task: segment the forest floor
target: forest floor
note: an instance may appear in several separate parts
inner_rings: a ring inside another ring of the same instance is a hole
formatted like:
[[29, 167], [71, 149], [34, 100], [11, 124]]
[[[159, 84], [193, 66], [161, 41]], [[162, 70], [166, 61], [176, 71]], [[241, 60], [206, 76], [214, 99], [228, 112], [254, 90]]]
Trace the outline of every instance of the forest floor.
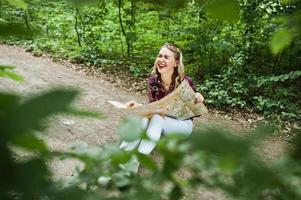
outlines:
[[[81, 118], [68, 115], [60, 115], [51, 117], [49, 125], [46, 131], [45, 137], [48, 144], [51, 149], [62, 150], [66, 150], [68, 144], [78, 141], [84, 141], [90, 145], [100, 145], [120, 142], [116, 130], [123, 114], [120, 110], [115, 109], [106, 101], [113, 100], [125, 102], [131, 100], [135, 100], [139, 102], [146, 102], [146, 92], [143, 88], [146, 80], [140, 78], [132, 77], [127, 74], [117, 70], [111, 73], [105, 73], [93, 68], [88, 69], [80, 65], [72, 64], [68, 62], [54, 62], [46, 56], [39, 57], [35, 57], [24, 51], [24, 49], [14, 46], [0, 45], [0, 64], [16, 66], [15, 72], [21, 75], [25, 78], [25, 82], [16, 82], [6, 78], [0, 78], [0, 91], [7, 91], [27, 96], [52, 88], [63, 87], [70, 87], [79, 89], [81, 94], [74, 103], [76, 107], [104, 113], [107, 117], [103, 120], [88, 118]], [[213, 109], [209, 109], [209, 114], [193, 121], [198, 126], [213, 124], [228, 129], [232, 129], [239, 133], [245, 133], [258, 121], [263, 118], [259, 115], [241, 112], [233, 112], [229, 113], [224, 111]], [[279, 157], [288, 148], [288, 143], [282, 134], [277, 134], [263, 141], [260, 147], [260, 153], [266, 161], [271, 161]], [[60, 177], [71, 176], [74, 172], [75, 161], [56, 161], [52, 167], [56, 176]], [[197, 193], [192, 196], [188, 196], [184, 199], [225, 199], [226, 197], [218, 192], [200, 189]]]

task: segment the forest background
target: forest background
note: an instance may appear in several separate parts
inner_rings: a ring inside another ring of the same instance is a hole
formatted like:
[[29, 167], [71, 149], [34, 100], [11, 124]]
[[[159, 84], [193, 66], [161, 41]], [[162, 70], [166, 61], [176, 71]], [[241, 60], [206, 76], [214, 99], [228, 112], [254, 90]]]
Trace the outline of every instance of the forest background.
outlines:
[[[204, 94], [207, 103], [222, 108], [235, 107], [258, 112], [284, 120], [300, 121], [300, 51], [301, 20], [300, 1], [253, 0], [177, 1], [166, 0], [122, 1], [88, 0], [84, 1], [8, 0], [0, 0], [0, 28], [1, 42], [21, 45], [36, 55], [47, 53], [54, 58], [69, 59], [77, 63], [83, 63], [89, 67], [96, 67], [109, 72], [115, 68], [122, 73], [128, 71], [134, 76], [146, 77], [152, 66], [159, 47], [166, 42], [175, 42], [183, 51], [187, 72], [196, 82], [200, 91]], [[71, 103], [78, 94], [77, 90], [56, 89], [27, 97], [15, 93], [0, 92], [0, 199], [171, 199], [180, 199], [196, 191], [197, 186], [202, 186], [208, 189], [218, 188], [231, 197], [238, 199], [300, 199], [301, 195], [301, 156], [301, 139], [300, 128], [297, 124], [291, 131], [292, 137], [291, 146], [285, 154], [271, 162], [263, 159], [256, 151], [258, 143], [275, 131], [273, 126], [260, 126], [246, 133], [244, 137], [219, 129], [196, 130], [188, 139], [177, 136], [165, 137], [158, 143], [158, 152], [164, 162], [157, 163], [151, 157], [140, 154], [136, 151], [128, 152], [121, 151], [117, 145], [99, 146], [90, 147], [82, 143], [71, 146], [70, 151], [64, 152], [50, 150], [39, 134], [45, 130], [45, 120], [54, 114], [61, 113], [100, 118], [99, 114], [84, 111], [73, 108]], [[48, 164], [57, 158], [75, 158], [85, 165], [77, 170], [78, 174], [68, 180], [55, 180]], [[118, 132], [122, 140], [131, 141], [147, 137], [139, 127], [140, 121], [136, 118], [127, 118], [119, 127]], [[130, 168], [121, 168], [135, 155], [146, 171], [142, 174], [133, 174]], [[6, 76], [16, 80], [23, 79], [12, 71], [13, 67], [0, 65], [0, 76]], [[23, 157], [18, 154], [20, 148], [28, 154]], [[187, 174], [182, 178], [183, 170]]]
[[[16, 43], [24, 45], [27, 50], [32, 52], [36, 55], [49, 54], [54, 58], [60, 58], [69, 59], [77, 63], [84, 63], [87, 67], [92, 66], [109, 72], [117, 69], [120, 73], [129, 72], [134, 76], [145, 77], [149, 75], [159, 48], [165, 43], [169, 42], [177, 44], [183, 52], [187, 74], [191, 76], [196, 83], [199, 91], [206, 97], [206, 103], [224, 109], [235, 107], [250, 111], [259, 112], [278, 119], [293, 120], [300, 120], [301, 52], [300, 31], [300, 1], [258, 0], [244, 0], [224, 2], [220, 0], [210, 2], [201, 0], [189, 1], [140, 1], [130, 0], [96, 1], [92, 0], [84, 1], [70, 1], [76, 4], [69, 4], [63, 1], [51, 1], [33, 0], [25, 7], [20, 6], [16, 9], [15, 5], [4, 1], [0, 1], [2, 25], [14, 24], [31, 36], [27, 37], [7, 37], [4, 41], [8, 43]], [[91, 4], [82, 6], [83, 2]]]

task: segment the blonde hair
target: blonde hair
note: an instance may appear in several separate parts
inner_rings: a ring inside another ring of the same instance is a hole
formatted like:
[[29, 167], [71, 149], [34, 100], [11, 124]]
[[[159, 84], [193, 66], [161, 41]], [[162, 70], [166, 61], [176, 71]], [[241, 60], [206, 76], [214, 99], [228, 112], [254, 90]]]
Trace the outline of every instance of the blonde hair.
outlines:
[[[176, 69], [174, 72], [172, 79], [172, 81], [174, 84], [174, 88], [175, 88], [183, 81], [185, 74], [185, 72], [184, 68], [182, 52], [179, 49], [179, 48], [172, 44], [167, 43], [161, 47], [159, 51], [161, 51], [161, 49], [166, 48], [174, 53], [175, 58], [178, 62]], [[153, 67], [151, 74], [157, 74], [159, 77], [160, 75], [157, 68], [157, 64], [158, 60], [156, 58], [156, 60]]]

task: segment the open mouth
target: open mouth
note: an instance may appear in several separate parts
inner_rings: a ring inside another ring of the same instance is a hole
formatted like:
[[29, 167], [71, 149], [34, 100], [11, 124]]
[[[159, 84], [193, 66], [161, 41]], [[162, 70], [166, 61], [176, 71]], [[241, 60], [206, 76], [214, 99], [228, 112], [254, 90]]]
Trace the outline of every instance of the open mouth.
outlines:
[[158, 64], [158, 67], [161, 69], [167, 66], [164, 64]]

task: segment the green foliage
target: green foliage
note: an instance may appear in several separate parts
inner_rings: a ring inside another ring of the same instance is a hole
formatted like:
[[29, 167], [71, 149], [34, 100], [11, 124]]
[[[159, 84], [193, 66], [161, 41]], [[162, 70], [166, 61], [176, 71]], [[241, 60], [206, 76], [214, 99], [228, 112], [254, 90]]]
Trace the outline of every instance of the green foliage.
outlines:
[[11, 5], [17, 7], [18, 8], [27, 9], [27, 4], [22, 0], [3, 0], [5, 1]]
[[[30, 51], [34, 51], [38, 56], [47, 51], [55, 57], [62, 57], [100, 67], [119, 65], [137, 75], [145, 75], [152, 65], [158, 49], [166, 41], [178, 43], [184, 53], [187, 65], [187, 70], [198, 82], [200, 91], [204, 93], [207, 103], [224, 106], [252, 107], [266, 114], [277, 112], [290, 119], [300, 119], [300, 73], [298, 56], [300, 52], [300, 6], [299, 1], [284, 5], [276, 1], [261, 0], [249, 1], [215, 1], [211, 4], [206, 1], [96, 1], [69, 1], [81, 4], [67, 4], [63, 2], [34, 0], [28, 1], [16, 0], [12, 1], [0, 1], [0, 34], [5, 42], [19, 41], [18, 35], [33, 31], [36, 37], [24, 43]], [[301, 199], [300, 160], [301, 139], [299, 129], [295, 129], [296, 137], [290, 152], [274, 162], [263, 161], [254, 151], [254, 146], [273, 130], [268, 128], [258, 129], [249, 133], [247, 137], [240, 137], [223, 130], [213, 129], [205, 129], [197, 130], [187, 138], [176, 135], [163, 138], [158, 144], [158, 152], [164, 163], [156, 163], [153, 158], [134, 151], [124, 152], [118, 146], [90, 147], [86, 143], [71, 144], [69, 152], [52, 152], [38, 135], [45, 127], [45, 122], [49, 116], [59, 113], [65, 113], [83, 116], [100, 116], [96, 114], [74, 109], [69, 106], [79, 92], [73, 90], [57, 89], [26, 98], [13, 94], [0, 92], [0, 199], [180, 199], [184, 194], [184, 189], [200, 186], [220, 189], [237, 199]], [[78, 170], [78, 175], [59, 183], [54, 180], [47, 164], [55, 157], [77, 159], [84, 164], [83, 168]], [[120, 125], [119, 132], [122, 139], [130, 141], [146, 137], [137, 118], [128, 118]], [[12, 72], [13, 66], [0, 66], [0, 75], [21, 81], [20, 76]], [[133, 168], [137, 158], [146, 171], [144, 175], [134, 174]], [[16, 147], [30, 154], [21, 160], [15, 152]], [[284, 15], [285, 23], [273, 20], [275, 15]], [[184, 168], [190, 176], [183, 178], [179, 174]], [[269, 40], [272, 36], [272, 43], [272, 55], [269, 50]], [[225, 7], [234, 12], [217, 12]], [[274, 36], [270, 33], [284, 30]], [[208, 16], [215, 16], [218, 20], [208, 18]]]
[[[191, 76], [200, 87], [200, 92], [204, 92], [207, 103], [217, 106], [227, 106], [254, 109], [267, 115], [280, 115], [285, 119], [298, 119], [294, 117], [287, 118], [286, 112], [298, 117], [297, 108], [300, 107], [300, 90], [300, 75], [294, 79], [282, 77], [280, 81], [273, 81], [276, 77], [300, 71], [300, 1], [296, 0], [288, 2], [272, 0], [236, 0], [226, 1], [222, 0], [206, 1], [202, 0], [194, 1], [159, 1], [155, 0], [139, 1], [96, 1], [92, 0], [82, 1], [45, 1], [35, 0], [28, 2], [26, 9], [21, 9], [17, 6], [6, 1], [1, 4], [0, 21], [0, 35], [5, 36], [4, 42], [20, 44], [21, 39], [14, 36], [30, 36], [31, 40], [21, 42], [27, 50], [38, 56], [48, 52], [53, 58], [65, 58], [77, 63], [84, 63], [88, 66], [100, 67], [109, 72], [111, 68], [130, 71], [134, 76], [147, 76], [151, 70], [159, 47], [166, 42], [176, 43], [182, 49], [187, 73]], [[266, 82], [262, 86], [259, 82]]]
[[[261, 112], [267, 116], [273, 113], [281, 113], [281, 117], [287, 119], [296, 120], [300, 120], [300, 111], [297, 106], [300, 105], [300, 91], [293, 86], [285, 86], [289, 84], [292, 85], [300, 78], [300, 71], [296, 71], [276, 76], [257, 77], [253, 76], [245, 75], [244, 78], [238, 76], [237, 69], [232, 69], [225, 70], [221, 75], [217, 75], [216, 78], [211, 78], [206, 80], [203, 85], [198, 86], [199, 90], [202, 91], [207, 98], [206, 101], [208, 104], [212, 104], [224, 107], [234, 107], [238, 106], [242, 108], [248, 107], [258, 112]], [[248, 106], [248, 102], [252, 102], [253, 107]]]
[[271, 49], [273, 54], [276, 54], [282, 51], [285, 47], [289, 46], [289, 44], [291, 44], [293, 38], [292, 33], [285, 29], [283, 30], [281, 30], [274, 34], [271, 41]]
[[239, 5], [238, 1], [234, 0], [225, 1], [223, 0], [212, 0], [214, 1], [210, 1], [210, 2], [207, 9], [207, 13], [218, 19], [219, 19], [231, 22], [237, 22], [239, 19]]
[[17, 81], [22, 81], [24, 80], [23, 77], [17, 74], [12, 71], [15, 67], [13, 66], [1, 66], [0, 64], [0, 77], [9, 77], [9, 78], [14, 80]]
[[[60, 90], [53, 90], [28, 99], [22, 98], [16, 95], [0, 92], [0, 133], [1, 131], [0, 147], [1, 151], [0, 156], [0, 177], [0, 199], [39, 199], [43, 196], [49, 193], [49, 191], [53, 192], [57, 195], [61, 192], [56, 189], [52, 188], [54, 183], [50, 177], [51, 174], [45, 162], [52, 157], [52, 153], [41, 139], [35, 133], [44, 129], [43, 123], [48, 116], [61, 112], [68, 112], [70, 103], [74, 98], [77, 93], [76, 91]], [[21, 160], [15, 157], [14, 150], [15, 146], [21, 148], [25, 151], [33, 153], [33, 156]], [[48, 196], [52, 199], [52, 195]]]
[[32, 32], [24, 28], [23, 24], [11, 23], [5, 23], [5, 21], [3, 22], [0, 21], [0, 34], [2, 37], [14, 35], [20, 36], [24, 36], [28, 38], [30, 38], [32, 36]]
[[[200, 186], [211, 188], [220, 188], [234, 198], [241, 199], [256, 199], [260, 198], [285, 199], [297, 199], [301, 197], [300, 186], [300, 157], [298, 152], [300, 148], [300, 140], [299, 135], [291, 152], [274, 163], [267, 163], [256, 156], [253, 146], [274, 130], [269, 127], [258, 129], [244, 137], [238, 136], [221, 130], [209, 128], [197, 130], [188, 138], [180, 135], [171, 135], [160, 140], [158, 147], [158, 152], [163, 159], [163, 163], [155, 163], [151, 157], [139, 153], [135, 150], [130, 152], [123, 151], [117, 146], [111, 145], [104, 147], [90, 147], [85, 143], [81, 142], [71, 145], [69, 152], [51, 152], [42, 140], [35, 135], [41, 130], [41, 125], [49, 115], [61, 112], [65, 112], [76, 93], [74, 91], [58, 90], [43, 93], [25, 100], [20, 96], [1, 93], [0, 102], [1, 159], [1, 176], [0, 183], [1, 199], [66, 199], [72, 197], [72, 199], [111, 199], [114, 193], [114, 199], [160, 199], [164, 198], [173, 199], [181, 199], [185, 194], [184, 189]], [[78, 174], [70, 179], [66, 179], [59, 182], [52, 180], [50, 171], [45, 163], [51, 161], [55, 157], [79, 159], [84, 164], [82, 169], [78, 169]], [[147, 172], [142, 175], [132, 173], [133, 164], [136, 157]], [[20, 159], [14, 153], [14, 147], [20, 147], [34, 155]], [[135, 127], [139, 124], [135, 118], [130, 118], [122, 123], [121, 127]], [[27, 107], [35, 112], [27, 112], [27, 115], [16, 115], [16, 111], [25, 109], [21, 107]], [[124, 128], [119, 130], [121, 135], [131, 135], [134, 131], [129, 128]], [[190, 173], [190, 177], [181, 178], [179, 171], [184, 169]], [[49, 105], [58, 102], [46, 110], [41, 109], [38, 102]], [[28, 123], [25, 128], [19, 121], [34, 121], [36, 123]], [[51, 98], [52, 94], [57, 99]], [[171, 187], [166, 187], [167, 183]], [[139, 138], [144, 136], [140, 134]]]
[[206, 102], [210, 104], [212, 103], [217, 104], [221, 106], [232, 106], [230, 107], [238, 106], [242, 108], [246, 106], [247, 104], [247, 99], [249, 92], [248, 87], [245, 86], [246, 82], [241, 80], [240, 77], [236, 77], [237, 74], [236, 69], [232, 68], [226, 69], [228, 70], [223, 71], [221, 75], [217, 75], [216, 78], [207, 79], [204, 83], [204, 84], [199, 86], [199, 90], [204, 92], [207, 98]]
[[136, 117], [132, 116], [132, 117], [125, 118], [122, 124], [118, 129], [117, 132], [119, 133], [120, 137], [123, 141], [133, 141], [139, 138], [143, 131], [143, 128], [140, 119]]
[[[150, 157], [135, 150], [127, 152], [112, 144], [104, 147], [89, 147], [85, 142], [80, 142], [70, 145], [68, 152], [54, 152], [49, 150], [47, 146], [38, 134], [42, 133], [46, 119], [56, 113], [78, 114], [82, 116], [87, 112], [79, 112], [75, 109], [71, 109], [70, 105], [78, 93], [76, 90], [56, 89], [25, 98], [19, 95], [0, 92], [0, 199], [7, 199], [88, 199], [172, 199], [180, 199], [185, 195], [184, 190], [188, 188], [195, 189], [198, 185], [207, 188], [219, 188], [236, 199], [297, 199], [301, 198], [300, 184], [301, 163], [300, 152], [301, 146], [300, 128], [293, 130], [297, 133], [291, 151], [275, 162], [267, 162], [258, 157], [254, 147], [260, 141], [274, 132], [273, 126], [263, 126], [249, 133], [244, 137], [220, 129], [206, 128], [196, 130], [188, 137], [176, 134], [167, 136], [161, 139], [158, 144], [158, 152], [164, 161], [160, 164], [156, 162]], [[78, 160], [84, 164], [82, 168], [78, 170], [78, 174], [69, 179], [65, 179], [60, 182], [53, 180], [51, 172], [47, 164], [57, 157], [62, 159], [73, 158]], [[146, 139], [142, 129], [140, 119], [131, 117], [124, 120], [119, 129], [119, 133], [125, 140]], [[137, 159], [147, 172], [142, 175], [136, 174], [134, 169]], [[20, 158], [16, 152], [16, 148], [20, 148], [30, 155]], [[183, 178], [180, 172], [184, 169], [190, 175]], [[293, 78], [300, 74], [296, 73]]]
[[276, 76], [272, 76], [264, 77], [258, 79], [257, 86], [262, 87], [260, 86], [268, 85], [279, 82], [284, 82], [289, 81], [300, 78], [301, 76], [301, 71], [293, 71], [287, 74], [284, 74]]

